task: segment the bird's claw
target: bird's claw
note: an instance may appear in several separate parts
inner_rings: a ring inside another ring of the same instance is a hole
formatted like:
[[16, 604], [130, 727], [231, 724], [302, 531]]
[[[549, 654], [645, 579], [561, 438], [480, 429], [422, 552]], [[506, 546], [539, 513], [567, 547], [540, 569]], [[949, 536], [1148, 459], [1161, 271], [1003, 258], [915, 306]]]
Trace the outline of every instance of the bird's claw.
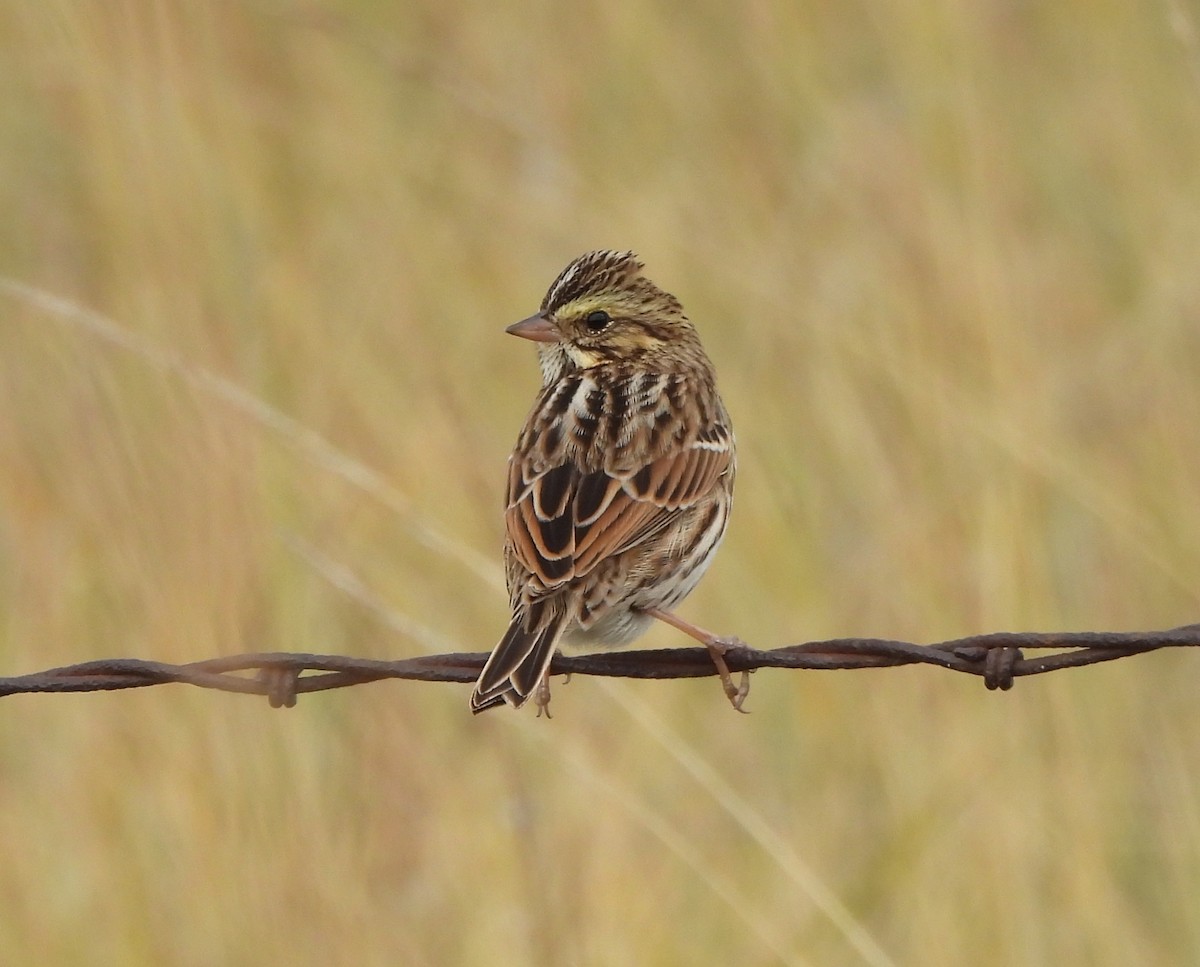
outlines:
[[544, 712], [546, 719], [551, 719], [552, 717], [550, 710], [551, 693], [549, 683], [549, 675], [544, 675], [539, 682], [535, 690], [533, 697], [534, 703], [537, 709], [536, 717], [541, 718]]
[[734, 709], [744, 714], [749, 713], [742, 707], [748, 695], [750, 687], [749, 671], [742, 670], [739, 684], [735, 685], [724, 657], [730, 648], [746, 647], [745, 643], [736, 637], [715, 637], [706, 642], [707, 647], [721, 681], [725, 695]]

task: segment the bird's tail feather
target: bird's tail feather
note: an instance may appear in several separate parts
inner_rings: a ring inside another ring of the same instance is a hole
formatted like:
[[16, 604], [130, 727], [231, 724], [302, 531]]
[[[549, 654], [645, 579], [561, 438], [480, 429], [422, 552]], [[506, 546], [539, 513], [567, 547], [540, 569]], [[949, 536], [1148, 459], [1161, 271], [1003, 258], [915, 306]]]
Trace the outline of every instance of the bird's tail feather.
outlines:
[[557, 610], [539, 615], [515, 615], [506, 633], [492, 652], [481, 673], [470, 699], [471, 710], [476, 713], [506, 702], [516, 708], [521, 707], [535, 691], [545, 674], [556, 651], [558, 640], [566, 623], [567, 614]]

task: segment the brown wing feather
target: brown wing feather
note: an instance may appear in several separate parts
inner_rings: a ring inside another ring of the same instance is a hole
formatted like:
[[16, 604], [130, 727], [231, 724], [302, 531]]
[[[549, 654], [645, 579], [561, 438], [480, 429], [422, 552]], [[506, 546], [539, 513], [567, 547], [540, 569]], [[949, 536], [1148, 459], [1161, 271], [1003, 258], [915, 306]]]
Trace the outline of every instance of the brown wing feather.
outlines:
[[589, 572], [602, 560], [631, 548], [668, 525], [678, 512], [707, 496], [730, 466], [733, 457], [729, 449], [715, 449], [712, 444], [695, 442], [664, 454], [632, 473], [600, 470], [587, 473], [574, 464], [560, 464], [525, 479], [526, 468], [514, 466], [510, 473], [506, 525], [514, 554], [546, 592]]

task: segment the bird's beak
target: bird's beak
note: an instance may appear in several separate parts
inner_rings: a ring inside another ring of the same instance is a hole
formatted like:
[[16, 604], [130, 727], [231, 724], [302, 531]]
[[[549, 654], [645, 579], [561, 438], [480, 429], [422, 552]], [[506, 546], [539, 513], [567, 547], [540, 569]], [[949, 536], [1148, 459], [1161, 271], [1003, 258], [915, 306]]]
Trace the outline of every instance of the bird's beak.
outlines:
[[557, 329], [549, 318], [540, 313], [508, 326], [505, 331], [510, 334], [538, 342], [556, 342], [560, 340], [560, 335]]

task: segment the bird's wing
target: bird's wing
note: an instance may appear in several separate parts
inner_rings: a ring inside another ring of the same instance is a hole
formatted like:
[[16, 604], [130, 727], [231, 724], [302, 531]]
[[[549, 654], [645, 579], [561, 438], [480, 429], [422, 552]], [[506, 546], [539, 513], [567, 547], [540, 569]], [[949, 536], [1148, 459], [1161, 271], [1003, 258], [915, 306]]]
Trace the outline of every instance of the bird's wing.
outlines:
[[572, 462], [537, 469], [514, 456], [510, 466], [507, 495], [506, 529], [514, 555], [543, 592], [591, 572], [601, 561], [630, 549], [667, 527], [682, 511], [707, 497], [733, 463], [732, 436], [726, 427], [717, 424], [633, 470], [586, 469]]

